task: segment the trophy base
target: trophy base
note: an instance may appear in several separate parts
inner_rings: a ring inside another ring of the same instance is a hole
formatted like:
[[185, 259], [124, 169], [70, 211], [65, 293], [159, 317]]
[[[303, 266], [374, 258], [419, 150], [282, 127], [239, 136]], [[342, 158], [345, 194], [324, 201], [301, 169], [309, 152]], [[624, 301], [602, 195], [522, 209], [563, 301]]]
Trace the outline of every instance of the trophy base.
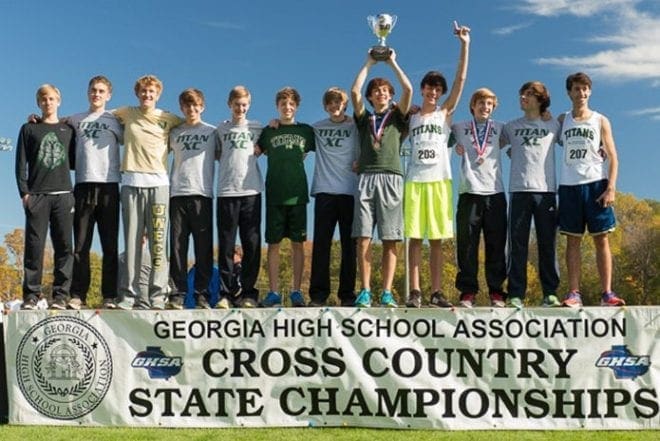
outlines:
[[378, 61], [385, 61], [389, 59], [392, 53], [392, 51], [389, 47], [385, 46], [373, 46], [369, 52], [372, 58]]

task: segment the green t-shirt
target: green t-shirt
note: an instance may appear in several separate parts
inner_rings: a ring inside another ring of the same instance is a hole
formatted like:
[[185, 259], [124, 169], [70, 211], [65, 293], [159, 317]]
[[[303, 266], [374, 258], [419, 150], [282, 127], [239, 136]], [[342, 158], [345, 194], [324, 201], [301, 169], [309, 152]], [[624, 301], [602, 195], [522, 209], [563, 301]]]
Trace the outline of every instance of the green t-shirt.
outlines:
[[265, 184], [267, 205], [295, 205], [306, 204], [309, 200], [307, 179], [303, 162], [305, 153], [315, 150], [315, 135], [312, 127], [306, 124], [298, 123], [290, 125], [281, 125], [276, 129], [269, 127], [264, 128], [257, 143], [267, 156], [267, 171]]
[[399, 156], [401, 144], [406, 135], [407, 125], [407, 117], [403, 115], [398, 107], [394, 107], [384, 125], [381, 139], [380, 139], [378, 148], [373, 147], [375, 139], [373, 135], [374, 130], [373, 123], [374, 116], [371, 112], [365, 111], [361, 117], [354, 116], [358, 130], [360, 141], [360, 152], [358, 173], [390, 173], [403, 175], [403, 171], [401, 165], [401, 161]]

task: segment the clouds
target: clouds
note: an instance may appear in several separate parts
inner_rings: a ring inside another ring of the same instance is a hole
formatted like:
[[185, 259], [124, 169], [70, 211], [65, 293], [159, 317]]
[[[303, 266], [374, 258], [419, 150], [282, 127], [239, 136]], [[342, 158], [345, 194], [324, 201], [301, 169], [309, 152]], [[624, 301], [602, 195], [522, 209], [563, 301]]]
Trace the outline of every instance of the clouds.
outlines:
[[531, 22], [522, 23], [505, 27], [497, 28], [492, 31], [493, 34], [502, 36], [509, 35], [513, 34], [518, 31], [532, 26], [533, 22], [529, 21]]
[[581, 17], [597, 14], [603, 12], [626, 10], [626, 9], [635, 7], [639, 0], [522, 0], [517, 9], [522, 12], [542, 16], [557, 16], [565, 14]]
[[[544, 17], [558, 17], [564, 15], [580, 17], [589, 16], [607, 22], [602, 35], [585, 35], [585, 48], [588, 52], [579, 55], [569, 54], [539, 58], [535, 60], [538, 64], [562, 67], [572, 70], [585, 70], [598, 77], [615, 81], [648, 80], [655, 87], [660, 86], [660, 16], [643, 10], [644, 2], [639, 0], [523, 0], [515, 7], [519, 12]], [[589, 53], [589, 43], [606, 47]]]
[[647, 116], [651, 119], [653, 120], [660, 121], [660, 107], [656, 107], [654, 108], [648, 108], [634, 111], [630, 112], [631, 115], [636, 116]]

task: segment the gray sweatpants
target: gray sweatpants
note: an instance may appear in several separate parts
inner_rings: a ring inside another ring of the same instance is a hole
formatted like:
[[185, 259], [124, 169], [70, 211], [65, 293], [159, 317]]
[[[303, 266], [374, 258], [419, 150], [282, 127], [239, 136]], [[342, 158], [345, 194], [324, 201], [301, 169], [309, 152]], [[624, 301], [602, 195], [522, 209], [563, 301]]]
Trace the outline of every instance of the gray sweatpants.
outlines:
[[[163, 308], [168, 294], [168, 286], [169, 270], [167, 256], [167, 243], [169, 216], [169, 186], [151, 187], [147, 188], [127, 186], [121, 186], [121, 198], [125, 253], [125, 262], [120, 271], [126, 271], [125, 281], [119, 288], [119, 299], [125, 305], [140, 308]], [[142, 264], [142, 241], [145, 233], [151, 256], [151, 273], [149, 281], [148, 297], [144, 296], [139, 288], [139, 277]]]

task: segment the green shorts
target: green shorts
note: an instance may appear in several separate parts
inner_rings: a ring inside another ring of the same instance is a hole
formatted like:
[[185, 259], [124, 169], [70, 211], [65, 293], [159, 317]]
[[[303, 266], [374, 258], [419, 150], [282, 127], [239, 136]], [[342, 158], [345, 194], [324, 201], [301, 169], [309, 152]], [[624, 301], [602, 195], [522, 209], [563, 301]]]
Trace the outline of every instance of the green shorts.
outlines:
[[406, 182], [404, 188], [404, 234], [407, 238], [436, 240], [454, 237], [453, 221], [452, 181], [447, 179], [442, 181], [430, 182]]
[[281, 242], [283, 238], [287, 237], [293, 242], [304, 242], [306, 239], [307, 218], [306, 213], [306, 204], [301, 204], [297, 205], [266, 205], [266, 222], [265, 239], [268, 244], [276, 244]]

